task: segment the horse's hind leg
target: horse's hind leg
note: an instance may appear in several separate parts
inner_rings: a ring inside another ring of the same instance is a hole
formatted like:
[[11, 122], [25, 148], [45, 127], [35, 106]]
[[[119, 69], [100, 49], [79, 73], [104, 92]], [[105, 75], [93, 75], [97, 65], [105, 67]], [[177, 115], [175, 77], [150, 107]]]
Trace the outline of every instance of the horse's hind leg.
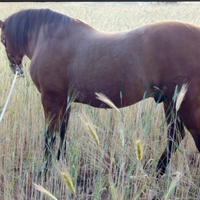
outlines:
[[[164, 102], [164, 105], [165, 115], [167, 119], [168, 129], [168, 135], [167, 146], [159, 160], [158, 163], [156, 170], [158, 173], [158, 175], [163, 175], [165, 172], [167, 166], [170, 161], [171, 156], [176, 150], [179, 144], [183, 138], [184, 138], [185, 134], [183, 123], [179, 115], [175, 116], [174, 117], [174, 112], [170, 106]], [[180, 132], [180, 136], [179, 134]]]
[[184, 109], [184, 107], [183, 106], [182, 113], [182, 118], [187, 129], [189, 131], [193, 138], [197, 148], [200, 153], [200, 101], [199, 103], [196, 97], [196, 103], [194, 99], [193, 101], [189, 103], [187, 101], [187, 105], [189, 105], [189, 109]]

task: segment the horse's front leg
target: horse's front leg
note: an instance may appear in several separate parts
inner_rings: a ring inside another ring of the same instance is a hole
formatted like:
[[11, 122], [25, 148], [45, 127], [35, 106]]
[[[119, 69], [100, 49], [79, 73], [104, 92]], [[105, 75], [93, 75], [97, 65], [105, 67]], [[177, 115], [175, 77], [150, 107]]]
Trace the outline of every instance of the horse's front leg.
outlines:
[[[60, 127], [60, 142], [57, 156], [57, 160], [61, 159], [60, 158], [60, 155], [62, 150], [64, 139], [68, 124], [69, 116], [70, 118], [71, 107], [68, 107], [70, 108], [64, 110], [63, 108], [63, 110], [64, 112], [62, 120], [60, 122], [61, 126]], [[65, 148], [64, 151], [66, 151], [66, 146], [65, 144]], [[66, 144], [66, 140], [65, 143]]]
[[[65, 106], [65, 99], [61, 98], [55, 98], [56, 100], [53, 99], [51, 100], [44, 95], [42, 95], [42, 102], [44, 110], [45, 116], [45, 123], [46, 127], [45, 138], [45, 147], [44, 145], [45, 151], [45, 156], [46, 168], [48, 165], [50, 161], [51, 163], [52, 157], [52, 151], [53, 147], [56, 137], [56, 131], [59, 130], [59, 123], [60, 119], [62, 119], [63, 110]], [[62, 127], [61, 129], [63, 129]]]

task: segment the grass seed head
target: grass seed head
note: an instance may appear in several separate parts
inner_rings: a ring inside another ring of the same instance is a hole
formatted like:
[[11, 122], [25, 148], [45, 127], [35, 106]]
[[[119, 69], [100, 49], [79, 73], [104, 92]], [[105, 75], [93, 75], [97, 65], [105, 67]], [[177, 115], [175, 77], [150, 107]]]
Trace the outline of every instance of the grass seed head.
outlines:
[[33, 184], [35, 189], [39, 191], [44, 194], [50, 198], [54, 200], [59, 200], [54, 196], [47, 190], [43, 187], [34, 183]]
[[66, 168], [64, 172], [62, 172], [55, 164], [55, 167], [62, 181], [67, 187], [71, 192], [72, 193], [75, 195], [76, 195], [75, 187], [74, 186], [70, 175], [67, 169]]
[[183, 101], [188, 88], [188, 85], [187, 84], [183, 84], [179, 93], [176, 100], [176, 107], [175, 105], [176, 111], [178, 111], [182, 102]]
[[142, 146], [139, 139], [138, 141], [137, 139], [136, 144], [136, 155], [139, 162], [141, 162], [141, 161], [143, 157], [143, 150]]
[[94, 142], [98, 145], [99, 145], [99, 139], [94, 126], [89, 118], [89, 117], [84, 114], [83, 116], [79, 115], [79, 116], [81, 119], [87, 131], [92, 138]]
[[86, 126], [87, 130], [91, 136], [94, 142], [98, 145], [99, 145], [99, 139], [97, 134], [93, 127], [89, 126], [91, 125], [87, 123]]
[[75, 195], [76, 193], [75, 188], [73, 184], [72, 180], [70, 176], [67, 172], [64, 172], [61, 174], [63, 178], [65, 184], [71, 192]]
[[95, 93], [97, 97], [96, 98], [100, 100], [106, 104], [120, 113], [119, 109], [118, 109], [110, 99], [107, 99], [109, 98], [104, 95], [105, 94], [99, 93]]

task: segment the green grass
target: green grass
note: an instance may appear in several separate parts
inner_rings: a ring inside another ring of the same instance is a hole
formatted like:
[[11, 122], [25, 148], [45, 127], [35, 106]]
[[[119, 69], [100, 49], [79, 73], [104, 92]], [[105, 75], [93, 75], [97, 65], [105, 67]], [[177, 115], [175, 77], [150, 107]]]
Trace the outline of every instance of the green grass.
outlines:
[[[183, 154], [177, 151], [170, 162], [168, 174], [159, 180], [155, 179], [155, 167], [166, 145], [167, 130], [162, 104], [156, 105], [153, 99], [146, 100], [124, 109], [120, 109], [120, 113], [115, 110], [96, 109], [89, 106], [73, 103], [72, 111], [66, 136], [67, 152], [66, 159], [60, 160], [59, 167], [64, 166], [70, 174], [76, 190], [76, 198], [70, 191], [60, 177], [55, 167], [50, 168], [46, 181], [44, 178], [39, 179], [37, 175], [43, 166], [43, 157], [44, 135], [45, 130], [43, 109], [41, 103], [40, 96], [29, 75], [29, 61], [26, 57], [24, 61], [25, 71], [25, 78], [17, 78], [15, 86], [6, 112], [0, 127], [0, 199], [6, 200], [41, 199], [49, 199], [49, 197], [35, 189], [33, 182], [47, 190], [59, 200], [68, 199], [94, 200], [103, 199], [113, 200], [156, 199], [199, 199], [199, 184], [200, 158], [191, 135], [188, 133], [179, 147]], [[76, 18], [80, 18], [101, 31], [118, 31], [131, 29], [137, 26], [156, 21], [171, 20], [180, 20], [200, 25], [200, 21], [198, 17], [200, 6], [191, 4], [186, 5], [176, 4], [154, 4], [150, 6], [124, 5], [71, 4], [63, 3], [24, 3], [0, 3], [0, 19], [4, 19], [14, 12], [24, 8], [50, 8]], [[6, 102], [14, 76], [9, 68], [9, 64], [4, 51], [3, 45], [0, 45], [0, 111]], [[80, 116], [92, 125], [98, 135], [99, 145], [94, 142]], [[143, 150], [143, 157], [140, 163], [137, 159], [135, 145], [137, 140], [140, 140]], [[57, 137], [55, 151], [56, 153], [59, 143], [59, 137]], [[142, 170], [145, 164], [146, 171]]]

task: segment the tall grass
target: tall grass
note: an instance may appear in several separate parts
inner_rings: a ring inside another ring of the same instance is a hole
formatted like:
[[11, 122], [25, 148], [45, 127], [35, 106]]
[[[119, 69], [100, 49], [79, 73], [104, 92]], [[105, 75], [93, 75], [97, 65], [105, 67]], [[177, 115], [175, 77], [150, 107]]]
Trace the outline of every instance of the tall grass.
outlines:
[[[153, 99], [146, 100], [129, 107], [118, 110], [95, 109], [90, 106], [72, 103], [72, 111], [66, 136], [67, 155], [56, 164], [49, 168], [49, 172], [46, 178], [38, 176], [39, 172], [43, 169], [44, 126], [44, 116], [39, 93], [31, 80], [28, 69], [30, 62], [26, 57], [24, 61], [25, 69], [25, 78], [17, 78], [12, 96], [0, 127], [0, 199], [6, 200], [39, 199], [49, 199], [46, 192], [48, 192], [58, 200], [69, 199], [104, 199], [122, 200], [147, 199], [199, 199], [199, 168], [200, 159], [192, 138], [188, 132], [180, 147], [182, 154], [177, 151], [173, 156], [169, 165], [169, 174], [157, 180], [154, 175], [157, 162], [166, 145], [167, 131], [162, 105], [155, 103]], [[101, 30], [109, 31], [126, 30], [149, 22], [170, 19], [181, 19], [198, 24], [195, 13], [198, 13], [199, 6], [168, 5], [138, 6], [127, 6], [51, 3], [0, 3], [1, 9], [0, 17], [5, 18], [10, 14], [22, 8], [32, 7], [36, 8], [48, 7], [53, 9], [81, 19]], [[2, 45], [0, 45], [0, 110], [5, 104], [14, 76], [11, 71]], [[64, 171], [61, 166], [66, 169], [75, 189], [75, 193], [70, 190], [61, 177]], [[140, 141], [144, 155], [141, 160], [137, 160], [136, 141]], [[99, 142], [95, 143], [89, 132], [95, 132]], [[88, 130], [79, 116], [82, 116], [90, 126]], [[54, 152], [56, 152], [59, 145], [59, 137], [57, 137]], [[59, 168], [61, 173], [59, 174], [55, 166]], [[40, 193], [39, 189], [43, 189]]]

